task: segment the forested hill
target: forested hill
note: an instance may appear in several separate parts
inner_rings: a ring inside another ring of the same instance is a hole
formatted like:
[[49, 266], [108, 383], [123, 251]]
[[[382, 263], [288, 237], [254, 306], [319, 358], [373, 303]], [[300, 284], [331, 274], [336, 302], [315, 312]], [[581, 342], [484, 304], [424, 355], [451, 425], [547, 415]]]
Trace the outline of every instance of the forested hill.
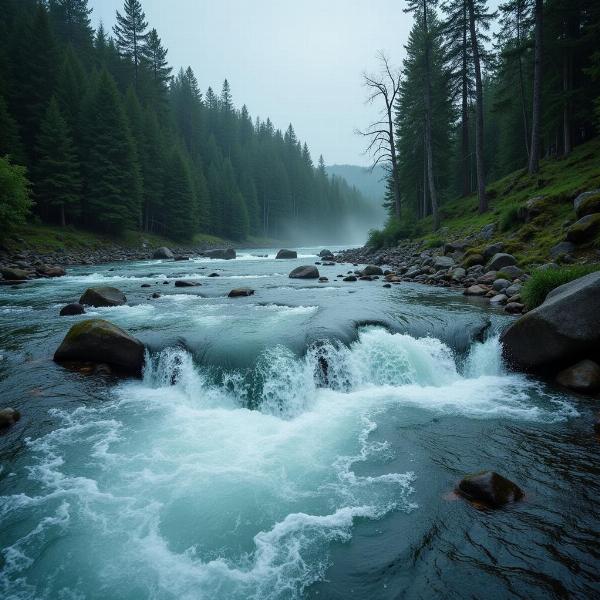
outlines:
[[[2, 158], [4, 172], [17, 165], [25, 165], [35, 203], [33, 211], [43, 222], [74, 225], [111, 233], [137, 229], [181, 240], [191, 239], [197, 231], [242, 241], [250, 235], [284, 239], [292, 232], [309, 232], [312, 239], [333, 231], [343, 239], [345, 222], [364, 219], [370, 210], [361, 194], [342, 179], [327, 175], [322, 157], [315, 166], [307, 146], [299, 141], [291, 124], [284, 134], [269, 120], [252, 119], [246, 107], [236, 108], [227, 80], [217, 93], [209, 87], [204, 93], [191, 67], [174, 72], [157, 30], [147, 23], [140, 0], [126, 0], [113, 32], [92, 28], [87, 0], [0, 0], [0, 158], [8, 154], [12, 167]], [[22, 212], [16, 209], [6, 223], [18, 222]]]

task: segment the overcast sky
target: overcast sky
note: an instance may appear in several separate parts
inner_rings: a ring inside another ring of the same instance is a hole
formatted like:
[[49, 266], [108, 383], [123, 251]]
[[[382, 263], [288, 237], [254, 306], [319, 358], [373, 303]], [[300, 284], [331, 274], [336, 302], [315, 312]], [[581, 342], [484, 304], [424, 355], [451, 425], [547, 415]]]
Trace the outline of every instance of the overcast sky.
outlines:
[[[322, 152], [327, 163], [369, 164], [368, 158], [362, 155], [364, 141], [354, 134], [355, 129], [367, 125], [374, 110], [364, 104], [365, 91], [361, 83], [361, 71], [376, 69], [375, 55], [379, 49], [386, 50], [399, 66], [404, 55], [403, 47], [411, 24], [411, 16], [403, 13], [404, 1], [393, 0], [142, 0], [147, 19], [157, 30], [169, 52], [170, 63], [176, 67], [191, 65], [204, 92], [209, 85], [219, 91], [224, 77], [229, 79], [236, 105], [246, 104], [253, 116], [270, 117], [277, 128], [285, 129], [291, 121], [299, 138], [308, 143], [315, 161]], [[123, 0], [90, 0], [95, 26], [102, 20], [107, 29], [113, 29], [116, 10], [122, 8]]]

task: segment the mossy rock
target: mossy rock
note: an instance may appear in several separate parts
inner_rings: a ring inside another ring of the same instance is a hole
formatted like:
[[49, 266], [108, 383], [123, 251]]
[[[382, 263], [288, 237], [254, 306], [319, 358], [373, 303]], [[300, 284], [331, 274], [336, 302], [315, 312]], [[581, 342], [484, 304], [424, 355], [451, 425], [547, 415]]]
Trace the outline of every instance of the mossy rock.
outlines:
[[588, 215], [580, 219], [568, 229], [566, 237], [568, 241], [577, 244], [583, 243], [593, 239], [600, 230], [600, 213]]
[[600, 213], [600, 190], [592, 192], [587, 192], [579, 196], [575, 201], [575, 210], [578, 217], [581, 218], [588, 215]]
[[54, 355], [54, 360], [59, 363], [74, 362], [87, 362], [108, 364], [125, 373], [140, 376], [143, 368], [145, 348], [141, 342], [122, 329], [111, 323], [102, 319], [92, 319], [83, 321], [72, 326]]

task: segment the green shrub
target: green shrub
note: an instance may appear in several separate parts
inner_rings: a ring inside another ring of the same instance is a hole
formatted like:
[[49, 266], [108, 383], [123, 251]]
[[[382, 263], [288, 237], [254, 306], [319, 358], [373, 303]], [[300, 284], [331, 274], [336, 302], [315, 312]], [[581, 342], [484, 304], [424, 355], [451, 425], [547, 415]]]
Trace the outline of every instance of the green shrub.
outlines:
[[562, 285], [596, 271], [600, 270], [600, 264], [592, 265], [576, 265], [544, 270], [536, 270], [524, 285], [521, 291], [522, 300], [529, 309], [535, 308], [543, 303], [549, 292]]
[[446, 242], [442, 239], [438, 237], [433, 237], [425, 240], [425, 244], [424, 242], [425, 247], [429, 249], [442, 247], [445, 243]]
[[514, 204], [510, 204], [503, 209], [500, 214], [499, 223], [500, 230], [504, 232], [508, 231], [515, 227], [520, 221], [519, 214], [520, 208], [519, 204], [515, 203]]
[[21, 166], [11, 164], [9, 157], [4, 158], [0, 157], [0, 237], [6, 234], [24, 224], [32, 206], [32, 202], [30, 196], [30, 185], [26, 175], [26, 169]]
[[367, 244], [370, 248], [377, 249], [388, 247], [396, 246], [398, 242], [405, 239], [409, 239], [415, 236], [415, 228], [414, 221], [409, 218], [398, 220], [394, 218], [388, 220], [385, 226], [382, 230], [370, 230]]

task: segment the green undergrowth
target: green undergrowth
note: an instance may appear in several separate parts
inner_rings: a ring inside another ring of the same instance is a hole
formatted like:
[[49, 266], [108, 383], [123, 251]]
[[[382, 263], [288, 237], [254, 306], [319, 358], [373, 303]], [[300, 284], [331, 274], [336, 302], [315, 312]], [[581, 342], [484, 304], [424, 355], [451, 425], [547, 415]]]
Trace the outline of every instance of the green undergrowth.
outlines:
[[551, 269], [539, 269], [534, 271], [521, 290], [521, 297], [526, 306], [530, 309], [535, 308], [543, 303], [548, 293], [556, 288], [569, 282], [589, 274], [600, 270], [600, 264], [591, 264], [587, 265], [575, 265], [562, 267]]
[[[483, 214], [479, 214], [477, 196], [473, 195], [445, 202], [440, 208], [441, 230], [433, 233], [431, 217], [410, 225], [389, 225], [383, 230], [372, 233], [370, 240], [375, 247], [395, 245], [401, 240], [411, 238], [423, 241], [426, 246], [431, 247], [431, 240], [440, 238], [446, 241], [460, 240], [479, 233], [484, 226], [494, 223], [496, 227], [495, 233], [490, 240], [484, 241], [473, 252], [478, 253], [487, 245], [500, 241], [504, 242], [506, 251], [515, 255], [522, 267], [548, 262], [550, 249], [558, 243], [565, 240], [566, 230], [577, 220], [572, 201], [582, 192], [600, 188], [600, 137], [578, 147], [567, 157], [542, 160], [539, 174], [529, 175], [526, 169], [519, 170], [499, 180], [490, 183], [487, 187], [489, 211]], [[600, 236], [578, 248], [574, 257], [592, 261], [596, 250], [600, 248]], [[526, 218], [527, 203], [534, 198], [538, 214], [531, 218]]]

